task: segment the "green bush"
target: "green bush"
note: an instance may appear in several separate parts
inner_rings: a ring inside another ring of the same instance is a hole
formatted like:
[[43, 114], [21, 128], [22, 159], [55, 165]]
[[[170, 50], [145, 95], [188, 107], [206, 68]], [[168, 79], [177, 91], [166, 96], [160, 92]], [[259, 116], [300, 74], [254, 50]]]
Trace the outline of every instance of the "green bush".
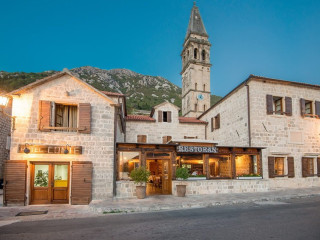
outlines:
[[186, 180], [189, 176], [188, 169], [186, 168], [177, 168], [176, 171], [176, 177], [177, 179], [181, 179]]
[[147, 183], [148, 179], [150, 175], [150, 171], [148, 170], [144, 167], [140, 167], [135, 169], [134, 169], [130, 174], [131, 179], [133, 180], [135, 184], [139, 184], [142, 185], [143, 183]]

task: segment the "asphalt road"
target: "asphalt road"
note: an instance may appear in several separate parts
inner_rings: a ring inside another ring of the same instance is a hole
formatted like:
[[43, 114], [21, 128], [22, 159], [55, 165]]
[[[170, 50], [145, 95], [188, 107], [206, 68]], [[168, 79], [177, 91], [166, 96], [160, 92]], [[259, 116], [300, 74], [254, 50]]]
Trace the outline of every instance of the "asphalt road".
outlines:
[[117, 215], [113, 214], [107, 214], [101, 217], [66, 220], [53, 220], [37, 222], [21, 222], [1, 227], [0, 230], [0, 240], [9, 240], [13, 239], [44, 240], [62, 239], [75, 240], [87, 239], [91, 240], [100, 239], [112, 239], [123, 240], [146, 239], [150, 240], [159, 239], [163, 240], [170, 239], [194, 239], [213, 239], [215, 240], [222, 239], [226, 240], [231, 239], [260, 240], [265, 239], [316, 240], [320, 240], [320, 199], [316, 198], [306, 198], [302, 199], [297, 199], [284, 202], [260, 202], [249, 204], [236, 205], [177, 211], [172, 211], [152, 213], [132, 214]]

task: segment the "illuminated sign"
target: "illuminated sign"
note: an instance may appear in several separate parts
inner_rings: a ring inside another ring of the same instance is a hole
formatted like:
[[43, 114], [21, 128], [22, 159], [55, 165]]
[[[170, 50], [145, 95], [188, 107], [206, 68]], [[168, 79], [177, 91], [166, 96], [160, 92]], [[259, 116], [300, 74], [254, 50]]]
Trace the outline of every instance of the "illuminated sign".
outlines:
[[65, 146], [49, 145], [28, 145], [20, 144], [18, 148], [18, 153], [24, 153], [24, 150], [26, 147], [31, 151], [28, 153], [33, 154], [65, 154], [65, 150], [67, 149], [69, 154], [79, 155], [82, 154], [82, 146], [69, 146], [63, 145]]
[[218, 153], [218, 149], [215, 147], [211, 147], [195, 146], [177, 146], [176, 150], [178, 151], [176, 152], [187, 153]]

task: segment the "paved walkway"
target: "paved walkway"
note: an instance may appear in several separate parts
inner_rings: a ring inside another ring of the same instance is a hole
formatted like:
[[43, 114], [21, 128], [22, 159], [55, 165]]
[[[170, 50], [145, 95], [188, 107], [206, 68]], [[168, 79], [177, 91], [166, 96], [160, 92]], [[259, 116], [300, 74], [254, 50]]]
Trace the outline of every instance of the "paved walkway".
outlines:
[[[26, 206], [2, 207], [2, 190], [0, 193], [0, 227], [14, 222], [23, 221], [33, 221], [59, 219], [65, 219], [80, 218], [100, 216], [104, 214], [119, 213], [123, 214], [130, 213], [169, 210], [175, 210], [193, 208], [210, 207], [220, 205], [229, 205], [241, 203], [254, 203], [269, 202], [303, 197], [320, 196], [320, 187], [315, 188], [299, 189], [293, 189], [255, 193], [223, 194], [188, 196], [184, 198], [181, 198], [173, 196], [156, 196], [148, 197], [145, 199], [119, 199], [115, 198], [110, 200], [102, 201], [94, 201], [88, 206], [84, 205], [34, 205]], [[19, 212], [36, 211], [45, 211], [48, 210], [48, 214], [28, 216], [16, 216]]]

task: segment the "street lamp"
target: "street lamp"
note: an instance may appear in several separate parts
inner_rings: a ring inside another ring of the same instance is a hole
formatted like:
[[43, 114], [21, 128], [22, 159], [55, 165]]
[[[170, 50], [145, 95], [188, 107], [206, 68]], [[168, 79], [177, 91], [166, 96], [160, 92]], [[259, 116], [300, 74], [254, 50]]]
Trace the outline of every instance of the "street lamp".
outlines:
[[4, 111], [4, 108], [7, 107], [9, 101], [9, 97], [3, 96], [0, 95], [0, 105], [1, 113], [6, 116], [12, 119], [12, 130], [15, 130], [15, 117], [8, 114]]

